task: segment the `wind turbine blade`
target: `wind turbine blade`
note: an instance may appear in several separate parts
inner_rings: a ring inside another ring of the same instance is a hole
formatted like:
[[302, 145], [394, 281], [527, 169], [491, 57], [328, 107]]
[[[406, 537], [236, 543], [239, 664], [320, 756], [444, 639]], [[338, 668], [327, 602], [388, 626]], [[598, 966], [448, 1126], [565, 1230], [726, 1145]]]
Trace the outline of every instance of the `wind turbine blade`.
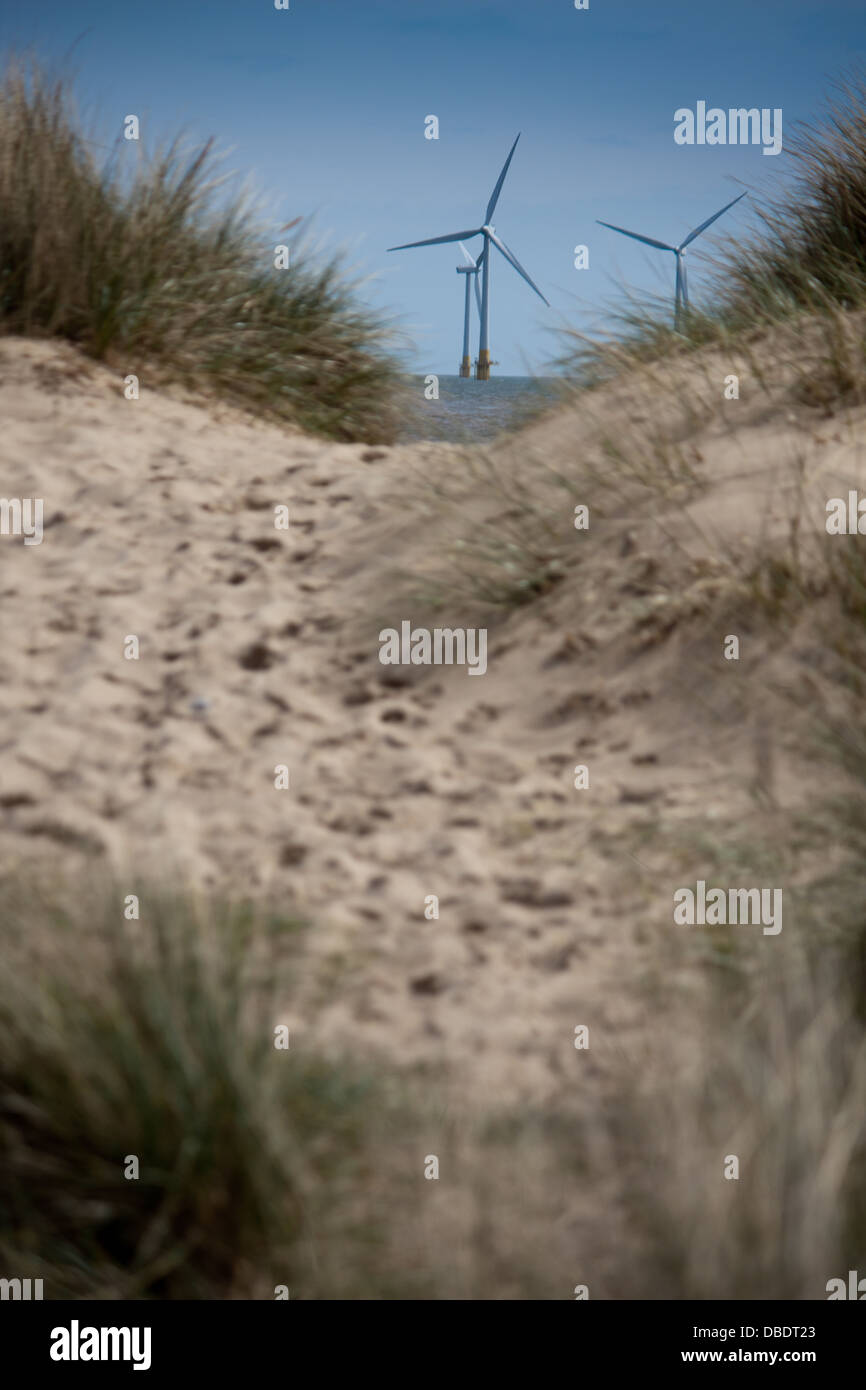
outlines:
[[477, 274], [473, 277], [474, 281], [474, 288], [477, 307], [480, 319], [482, 312], [482, 302], [478, 282], [478, 278]]
[[496, 205], [515, 150], [520, 137], [520, 132], [514, 142], [495, 186], [486, 210], [484, 219], [484, 223], [488, 224]]
[[462, 240], [460, 243], [460, 248], [463, 253], [464, 257], [470, 267], [471, 266], [474, 270], [476, 267], [476, 262], [468, 251]]
[[622, 234], [659, 249], [675, 251], [677, 248], [657, 240], [635, 233], [614, 225], [598, 220], [599, 225], [603, 225]]
[[488, 231], [488, 235], [503, 255], [548, 307], [551, 307], [545, 297], [514, 255], [494, 232]]
[[458, 242], [473, 237], [481, 232], [481, 228], [460, 231], [452, 234], [426, 239], [389, 248], [387, 250], [392, 251], [442, 243]]
[[702, 232], [732, 206], [747, 195], [743, 193], [723, 207], [690, 233], [685, 240], [681, 243], [680, 250], [684, 249], [688, 245]]

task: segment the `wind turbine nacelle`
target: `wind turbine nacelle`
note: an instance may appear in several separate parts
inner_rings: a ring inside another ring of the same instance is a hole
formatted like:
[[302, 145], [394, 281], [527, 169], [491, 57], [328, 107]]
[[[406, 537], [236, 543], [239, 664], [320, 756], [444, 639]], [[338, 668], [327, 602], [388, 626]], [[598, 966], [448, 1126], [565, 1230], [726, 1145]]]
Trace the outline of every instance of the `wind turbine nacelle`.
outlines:
[[457, 273], [470, 274], [476, 273], [477, 267], [471, 266], [458, 266], [456, 269]]

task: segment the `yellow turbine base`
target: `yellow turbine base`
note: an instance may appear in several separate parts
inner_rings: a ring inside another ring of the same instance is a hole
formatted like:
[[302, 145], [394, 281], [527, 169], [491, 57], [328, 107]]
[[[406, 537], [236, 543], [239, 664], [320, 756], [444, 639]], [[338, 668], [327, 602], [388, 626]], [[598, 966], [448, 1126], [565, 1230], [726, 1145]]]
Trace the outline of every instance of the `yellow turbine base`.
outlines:
[[462, 378], [467, 378], [471, 377], [471, 360], [469, 356], [465, 356], [462, 360], [459, 370], [459, 376]]
[[476, 380], [488, 380], [490, 375], [490, 355], [488, 350], [480, 350], [476, 370]]

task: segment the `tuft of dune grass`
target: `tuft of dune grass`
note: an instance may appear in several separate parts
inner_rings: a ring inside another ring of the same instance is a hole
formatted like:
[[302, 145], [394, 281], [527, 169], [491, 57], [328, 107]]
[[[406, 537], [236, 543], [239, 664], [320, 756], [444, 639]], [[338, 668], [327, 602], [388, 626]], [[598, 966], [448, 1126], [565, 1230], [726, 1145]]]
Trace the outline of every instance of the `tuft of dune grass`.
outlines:
[[[0, 83], [0, 332], [62, 337], [123, 372], [211, 391], [226, 401], [276, 421], [285, 421], [338, 438], [379, 442], [391, 439], [394, 427], [390, 396], [398, 375], [388, 350], [389, 329], [359, 298], [359, 285], [345, 277], [339, 258], [317, 259], [296, 235], [290, 240], [264, 224], [245, 195], [226, 191], [213, 154], [212, 141], [186, 154], [179, 140], [148, 155], [145, 142], [119, 140], [106, 154], [85, 137], [66, 81], [33, 63], [11, 60]], [[274, 248], [281, 243], [290, 247], [290, 268], [274, 268]]]
[[784, 147], [789, 176], [780, 191], [761, 200], [758, 205], [759, 229], [743, 244], [729, 243], [718, 282], [720, 316], [737, 324], [770, 321], [803, 311], [816, 312], [833, 305], [856, 309], [866, 303], [866, 69], [856, 68], [835, 83], [823, 114], [814, 122], [801, 124]]
[[[570, 1132], [551, 1145], [556, 1115], [468, 1115], [454, 1108], [435, 1075], [399, 1074], [393, 1066], [313, 1055], [291, 1028], [288, 1049], [273, 1045], [302, 959], [299, 924], [244, 904], [229, 906], [139, 885], [139, 918], [126, 920], [127, 891], [110, 882], [56, 885], [50, 894], [6, 878], [0, 942], [5, 967], [0, 980], [0, 1264], [11, 1276], [44, 1279], [46, 1299], [273, 1299], [280, 1285], [295, 1299], [567, 1297], [570, 1273], [566, 1248], [550, 1255], [557, 1210], [549, 1189], [573, 1176]], [[529, 1186], [525, 1213], [513, 1211], [514, 1163]], [[425, 1182], [424, 1171], [431, 1148], [442, 1164], [441, 1182]]]
[[[697, 823], [676, 842], [683, 861], [671, 886], [704, 877], [726, 883], [784, 883], [784, 930], [774, 939], [738, 926], [678, 938], [660, 932], [643, 988], [647, 1018], [656, 1019], [654, 1047], [633, 1060], [633, 1079], [621, 1095], [616, 1120], [618, 1169], [643, 1263], [627, 1275], [634, 1296], [646, 1296], [646, 1283], [654, 1279], [657, 1298], [825, 1299], [827, 1281], [861, 1262], [866, 1243], [866, 1037], [863, 1026], [863, 785], [860, 767], [838, 802], [823, 799], [804, 814], [780, 813], [773, 822], [757, 812], [746, 839], [742, 824]], [[655, 826], [642, 852], [663, 853], [668, 832]], [[726, 1181], [723, 1170], [732, 1155], [739, 1161], [739, 1178]]]
[[[142, 921], [124, 920], [124, 895], [83, 898], [62, 890], [38, 900], [7, 883], [2, 932], [6, 971], [0, 993], [0, 1243], [6, 1267], [44, 1270], [50, 1297], [222, 1297], [264, 1241], [276, 1252], [291, 1245], [299, 1227], [306, 1178], [291, 1133], [278, 1133], [273, 1122], [281, 1107], [291, 1106], [301, 1132], [316, 1108], [316, 1078], [309, 1068], [281, 1068], [270, 1027], [271, 988], [256, 967], [249, 918], [242, 912], [203, 912], [191, 903], [146, 897]], [[141, 1165], [137, 1179], [123, 1176], [132, 1157]], [[326, 1091], [319, 1091], [322, 1118], [330, 1107]]]

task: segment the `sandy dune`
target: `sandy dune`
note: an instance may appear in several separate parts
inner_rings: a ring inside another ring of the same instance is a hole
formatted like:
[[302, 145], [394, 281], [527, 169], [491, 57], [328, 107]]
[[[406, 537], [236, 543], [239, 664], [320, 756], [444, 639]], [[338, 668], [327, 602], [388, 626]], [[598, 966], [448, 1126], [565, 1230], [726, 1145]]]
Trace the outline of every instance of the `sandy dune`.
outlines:
[[[466, 1090], [539, 1101], [574, 1073], [574, 1025], [588, 1024], [594, 1041], [582, 1075], [591, 1077], [637, 1022], [637, 1007], [620, 982], [637, 974], [649, 932], [670, 930], [671, 863], [629, 848], [655, 827], [755, 814], [753, 786], [773, 738], [741, 711], [743, 672], [718, 672], [741, 687], [708, 686], [701, 673], [724, 634], [673, 630], [664, 641], [635, 641], [634, 595], [646, 597], [647, 549], [661, 550], [633, 515], [611, 516], [606, 558], [588, 582], [571, 582], [491, 632], [486, 676], [473, 680], [464, 669], [385, 667], [378, 661], [380, 626], [423, 619], [387, 577], [431, 545], [405, 501], [408, 476], [458, 466], [458, 454], [440, 445], [384, 449], [321, 442], [148, 390], [135, 403], [123, 399], [122, 376], [55, 345], [9, 339], [0, 346], [3, 496], [44, 498], [46, 530], [40, 546], [0, 536], [2, 586], [0, 844], [3, 868], [79, 868], [96, 854], [132, 889], [152, 875], [265, 901], [306, 918], [309, 968], [286, 1021], [309, 1042], [455, 1067]], [[750, 448], [783, 464], [779, 421], [762, 424], [756, 407], [737, 436], [717, 422], [706, 422], [701, 447], [717, 492], [695, 503], [695, 517], [721, 547], [759, 525], [758, 496], [773, 497], [773, 475], [750, 466]], [[809, 446], [832, 476], [850, 477], [864, 462], [851, 432]], [[530, 430], [521, 448], [574, 449], [574, 420]], [[777, 807], [795, 798], [799, 769], [786, 758], [771, 790]], [[771, 691], [774, 654], [765, 650], [753, 665]], [[574, 790], [576, 763], [590, 765], [591, 788]], [[290, 529], [275, 530], [273, 508], [289, 505]], [[425, 897], [439, 895], [439, 920], [424, 918]], [[290, 769], [289, 791], [273, 786], [279, 763]], [[124, 659], [124, 641], [139, 638], [140, 660]], [[770, 694], [758, 714], [774, 725]], [[686, 529], [685, 550], [704, 542]], [[751, 469], [751, 491], [735, 480]], [[791, 441], [806, 437], [794, 420]]]

